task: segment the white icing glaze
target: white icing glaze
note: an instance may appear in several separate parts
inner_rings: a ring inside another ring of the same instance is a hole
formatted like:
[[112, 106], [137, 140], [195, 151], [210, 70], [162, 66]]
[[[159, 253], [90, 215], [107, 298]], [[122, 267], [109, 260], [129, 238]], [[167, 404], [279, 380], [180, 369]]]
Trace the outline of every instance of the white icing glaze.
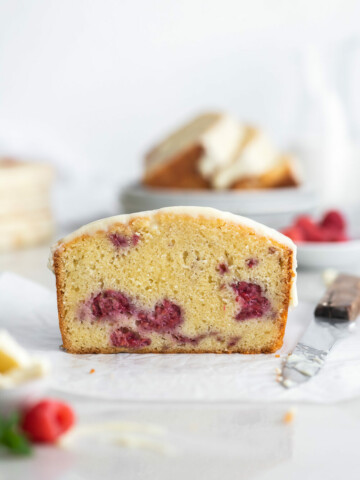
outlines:
[[277, 231], [255, 221], [245, 217], [207, 207], [175, 206], [177, 207], [168, 207], [156, 210], [126, 214], [105, 218], [88, 224], [69, 234], [52, 246], [49, 261], [49, 268], [53, 271], [53, 256], [56, 250], [80, 236], [85, 235], [93, 235], [99, 231], [107, 231], [112, 225], [117, 223], [126, 224], [131, 220], [137, 217], [153, 217], [160, 213], [164, 213], [181, 215], [183, 214], [198, 218], [200, 217], [212, 219], [221, 219], [227, 222], [245, 226], [252, 229], [257, 235], [271, 239], [289, 248], [293, 251], [293, 263], [292, 268], [294, 275], [292, 282], [290, 297], [290, 303], [293, 307], [297, 305], [296, 277], [296, 270], [297, 266], [296, 257], [296, 246], [291, 239]]
[[218, 122], [214, 124], [212, 128], [205, 132], [200, 138], [200, 143], [202, 144], [205, 153], [200, 160], [198, 167], [201, 174], [206, 178], [210, 177], [212, 175], [220, 168], [227, 165], [232, 162], [241, 142], [245, 136], [245, 128], [239, 126], [238, 122], [229, 115], [223, 115]]
[[278, 164], [280, 157], [267, 135], [262, 132], [257, 131], [251, 140], [244, 147], [235, 161], [229, 165], [222, 168], [215, 174], [212, 182], [214, 187], [218, 189], [223, 189], [228, 187], [242, 178], [261, 175]]

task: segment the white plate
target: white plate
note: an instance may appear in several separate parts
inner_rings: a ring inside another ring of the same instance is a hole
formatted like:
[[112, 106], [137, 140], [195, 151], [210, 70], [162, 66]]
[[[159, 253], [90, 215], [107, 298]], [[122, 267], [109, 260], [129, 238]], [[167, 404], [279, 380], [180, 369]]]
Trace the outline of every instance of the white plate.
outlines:
[[316, 191], [308, 187], [287, 188], [268, 190], [237, 190], [225, 191], [152, 189], [138, 184], [127, 186], [122, 192], [121, 199], [123, 210], [128, 213], [154, 209], [171, 206], [207, 206], [249, 217], [274, 228], [281, 228], [291, 223], [295, 215], [306, 213], [312, 213], [317, 205], [317, 196]]
[[318, 269], [354, 267], [360, 264], [360, 240], [357, 239], [346, 242], [323, 242], [321, 243], [309, 242], [298, 244], [298, 253], [297, 257], [299, 266], [306, 268]]

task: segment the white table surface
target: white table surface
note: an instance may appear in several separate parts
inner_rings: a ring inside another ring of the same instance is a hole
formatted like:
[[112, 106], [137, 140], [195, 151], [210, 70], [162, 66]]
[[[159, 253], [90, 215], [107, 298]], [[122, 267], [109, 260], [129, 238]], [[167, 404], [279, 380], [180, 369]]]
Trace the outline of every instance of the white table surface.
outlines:
[[[151, 479], [221, 479], [225, 478], [271, 480], [342, 479], [360, 479], [360, 452], [359, 443], [360, 421], [360, 399], [329, 405], [294, 404], [194, 403], [183, 404], [137, 403], [132, 404], [89, 399], [82, 397], [61, 396], [73, 405], [77, 413], [80, 425], [92, 422], [108, 422], [121, 421], [150, 422], [166, 428], [165, 442], [174, 448], [173, 455], [135, 448], [131, 449], [120, 445], [102, 443], [99, 439], [67, 448], [39, 447], [32, 458], [0, 457], [0, 480], [36, 480]], [[12, 271], [54, 289], [54, 279], [52, 273], [46, 269], [48, 247], [39, 248], [0, 255], [0, 271]], [[299, 271], [298, 287], [300, 299], [315, 302], [320, 296], [324, 288], [320, 272]], [[285, 424], [281, 419], [291, 407], [296, 407], [295, 420], [290, 424]], [[49, 392], [49, 396], [62, 397], [56, 392]]]

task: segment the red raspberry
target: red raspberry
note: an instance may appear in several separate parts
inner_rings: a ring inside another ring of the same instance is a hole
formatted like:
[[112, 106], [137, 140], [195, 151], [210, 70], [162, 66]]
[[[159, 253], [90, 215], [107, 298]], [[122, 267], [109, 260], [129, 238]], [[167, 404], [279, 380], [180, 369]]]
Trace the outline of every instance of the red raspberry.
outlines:
[[332, 228], [322, 228], [322, 231], [326, 241], [328, 242], [332, 242], [347, 241], [348, 239], [345, 233], [336, 229]]
[[28, 435], [30, 440], [34, 442], [53, 443], [63, 434], [71, 428], [75, 423], [75, 415], [71, 407], [65, 403], [50, 399], [44, 399], [31, 407], [25, 411], [22, 421], [22, 430]]
[[[305, 240], [302, 230], [295, 226], [293, 226], [282, 230], [282, 233], [291, 239], [295, 242], [301, 242]], [[274, 252], [269, 252], [272, 253]]]
[[303, 215], [297, 218], [295, 225], [299, 229], [300, 229], [306, 241], [319, 242], [325, 241], [325, 237], [323, 233], [321, 228], [308, 216]]
[[324, 216], [320, 224], [321, 228], [329, 229], [338, 231], [339, 232], [344, 232], [346, 228], [346, 223], [345, 219], [341, 213], [339, 211], [335, 210], [330, 210], [324, 214]]

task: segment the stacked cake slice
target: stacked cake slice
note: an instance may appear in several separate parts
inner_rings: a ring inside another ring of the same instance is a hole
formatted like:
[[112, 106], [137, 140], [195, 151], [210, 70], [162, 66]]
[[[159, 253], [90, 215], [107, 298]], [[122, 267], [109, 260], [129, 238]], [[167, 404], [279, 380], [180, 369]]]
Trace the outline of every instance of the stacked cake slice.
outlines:
[[27, 162], [21, 162], [5, 158], [0, 160], [0, 252], [37, 244], [50, 239], [53, 232], [53, 221], [50, 206], [50, 190], [53, 178], [53, 169], [47, 165]]

